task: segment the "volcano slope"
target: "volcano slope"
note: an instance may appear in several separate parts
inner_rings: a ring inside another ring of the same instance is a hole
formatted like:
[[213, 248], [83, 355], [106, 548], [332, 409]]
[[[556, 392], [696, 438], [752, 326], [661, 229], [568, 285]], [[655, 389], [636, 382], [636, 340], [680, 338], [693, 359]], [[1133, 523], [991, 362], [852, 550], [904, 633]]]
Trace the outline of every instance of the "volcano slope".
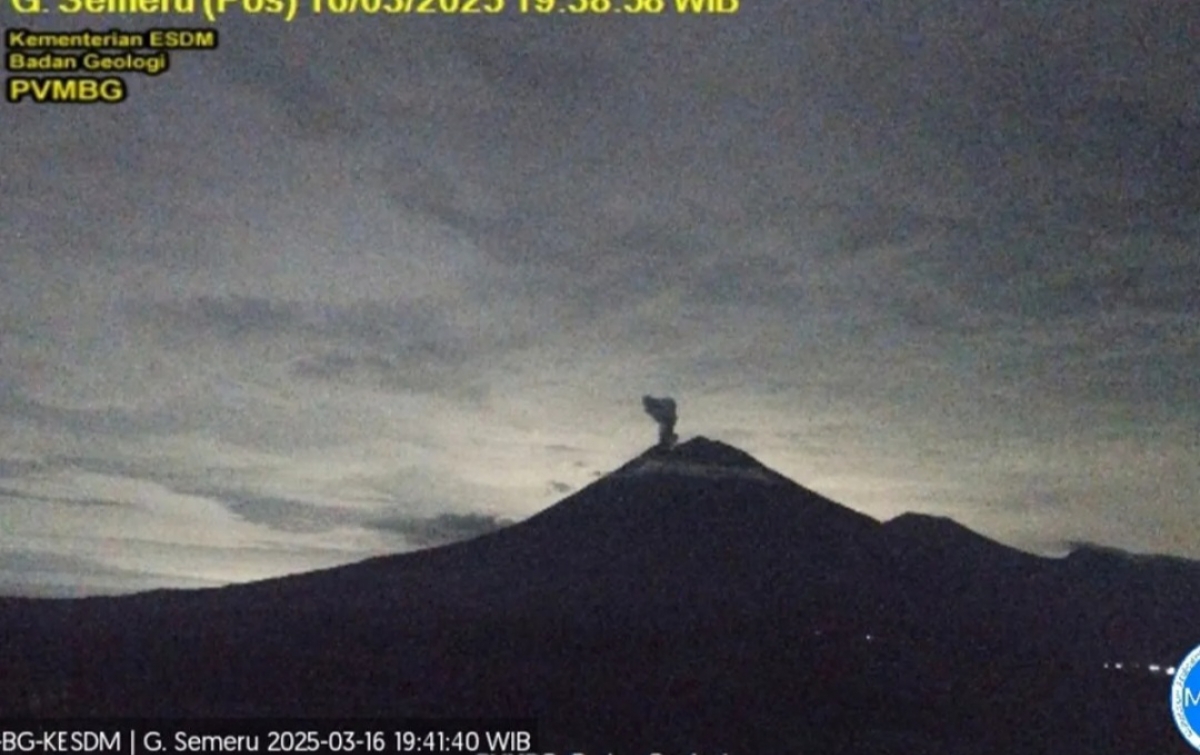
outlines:
[[1168, 675], [1106, 669], [1107, 662], [1175, 664], [1200, 638], [1200, 564], [1086, 549], [1062, 559], [1041, 558], [1003, 546], [946, 519], [909, 514], [884, 524], [835, 503], [768, 469], [742, 450], [697, 437], [672, 448], [657, 447], [529, 519], [470, 541], [306, 574], [213, 589], [157, 591], [119, 597], [0, 601], [0, 716], [535, 717], [544, 752], [913, 753], [1184, 753], [1167, 708]]

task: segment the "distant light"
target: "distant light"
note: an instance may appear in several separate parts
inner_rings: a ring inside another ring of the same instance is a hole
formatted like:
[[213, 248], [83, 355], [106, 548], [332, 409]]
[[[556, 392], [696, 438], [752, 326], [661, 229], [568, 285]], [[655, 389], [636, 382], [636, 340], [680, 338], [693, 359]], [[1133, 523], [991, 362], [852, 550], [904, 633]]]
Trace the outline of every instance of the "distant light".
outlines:
[[1110, 664], [1109, 662], [1105, 662], [1103, 665], [1103, 666], [1105, 669], [1109, 669], [1110, 668]]
[[1148, 670], [1153, 673], [1157, 673], [1161, 670], [1161, 666], [1157, 664], [1148, 664]]
[[1118, 662], [1114, 664], [1114, 667], [1119, 670], [1123, 668], [1123, 664], [1119, 662]]
[[873, 640], [873, 635], [869, 634], [867, 634], [866, 637], [866, 639], [868, 642]]
[[1165, 673], [1168, 675], [1174, 675], [1176, 671], [1175, 667], [1172, 666], [1167, 668]]

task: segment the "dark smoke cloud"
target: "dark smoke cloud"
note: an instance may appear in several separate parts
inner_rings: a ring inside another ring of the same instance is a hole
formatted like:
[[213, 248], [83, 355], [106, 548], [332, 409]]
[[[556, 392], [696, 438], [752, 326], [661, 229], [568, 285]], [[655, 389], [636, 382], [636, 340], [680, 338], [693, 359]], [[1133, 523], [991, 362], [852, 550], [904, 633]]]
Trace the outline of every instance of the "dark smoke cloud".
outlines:
[[659, 424], [659, 446], [663, 448], [671, 448], [679, 437], [674, 432], [674, 427], [677, 420], [676, 402], [670, 397], [656, 398], [649, 396], [643, 396], [643, 409]]

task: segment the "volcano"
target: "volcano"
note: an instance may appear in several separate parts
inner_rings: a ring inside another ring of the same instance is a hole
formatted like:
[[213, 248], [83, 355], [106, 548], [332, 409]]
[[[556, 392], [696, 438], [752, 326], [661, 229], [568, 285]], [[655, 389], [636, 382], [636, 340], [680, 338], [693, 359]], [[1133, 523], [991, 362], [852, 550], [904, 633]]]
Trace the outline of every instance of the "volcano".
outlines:
[[1182, 751], [1165, 702], [1170, 676], [1105, 670], [1108, 661], [1173, 664], [1200, 640], [1200, 565], [1176, 559], [1134, 558], [1089, 549], [1064, 559], [1039, 558], [988, 539], [950, 520], [910, 513], [885, 524], [825, 498], [720, 441], [696, 438], [677, 445], [656, 445], [592, 484], [528, 519], [468, 541], [321, 571], [214, 589], [162, 591], [99, 599], [0, 601], [0, 714], [11, 716], [531, 717], [538, 720], [544, 752], [1133, 753]]

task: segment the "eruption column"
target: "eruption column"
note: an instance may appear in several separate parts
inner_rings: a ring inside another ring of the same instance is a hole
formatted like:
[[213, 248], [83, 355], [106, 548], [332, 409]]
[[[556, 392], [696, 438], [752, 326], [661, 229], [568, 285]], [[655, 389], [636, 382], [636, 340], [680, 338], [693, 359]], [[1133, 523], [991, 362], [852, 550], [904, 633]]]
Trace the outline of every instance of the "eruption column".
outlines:
[[677, 421], [676, 402], [670, 397], [656, 398], [647, 395], [643, 397], [643, 409], [659, 424], [659, 448], [670, 449], [679, 438], [674, 432], [674, 427]]

